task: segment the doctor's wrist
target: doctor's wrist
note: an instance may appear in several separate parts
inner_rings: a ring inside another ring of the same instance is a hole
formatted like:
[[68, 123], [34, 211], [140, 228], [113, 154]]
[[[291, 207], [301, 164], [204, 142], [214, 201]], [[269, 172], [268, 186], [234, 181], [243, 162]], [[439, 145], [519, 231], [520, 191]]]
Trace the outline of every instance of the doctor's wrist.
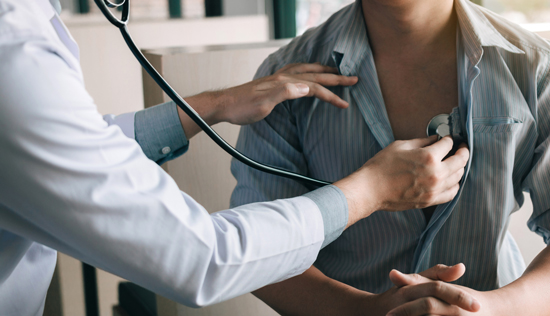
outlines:
[[[216, 91], [210, 91], [184, 98], [189, 104], [209, 126], [211, 126], [224, 121], [222, 110], [227, 104], [223, 93]], [[180, 108], [178, 106], [178, 114], [186, 136], [189, 139], [201, 131], [200, 127]]]
[[347, 228], [360, 220], [369, 216], [381, 207], [380, 202], [376, 200], [373, 187], [375, 178], [369, 167], [362, 166], [362, 168], [345, 178], [334, 183], [334, 185], [340, 189], [346, 197], [348, 205], [348, 212], [349, 212]]

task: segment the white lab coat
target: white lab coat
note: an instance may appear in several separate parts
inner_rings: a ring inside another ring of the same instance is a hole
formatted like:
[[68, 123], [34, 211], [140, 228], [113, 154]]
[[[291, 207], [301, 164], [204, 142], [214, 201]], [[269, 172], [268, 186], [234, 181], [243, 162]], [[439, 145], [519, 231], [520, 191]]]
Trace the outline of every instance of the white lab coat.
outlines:
[[41, 315], [46, 292], [54, 270], [57, 250], [146, 287], [166, 297], [191, 306], [200, 306], [219, 302], [301, 273], [313, 263], [324, 239], [323, 219], [318, 207], [311, 199], [304, 197], [245, 206], [209, 215], [206, 210], [179, 189], [171, 177], [145, 156], [136, 141], [124, 135], [115, 118], [108, 124], [98, 112], [92, 99], [85, 90], [78, 58], [62, 40], [50, 21], [56, 14], [47, 0], [0, 0], [0, 315]]

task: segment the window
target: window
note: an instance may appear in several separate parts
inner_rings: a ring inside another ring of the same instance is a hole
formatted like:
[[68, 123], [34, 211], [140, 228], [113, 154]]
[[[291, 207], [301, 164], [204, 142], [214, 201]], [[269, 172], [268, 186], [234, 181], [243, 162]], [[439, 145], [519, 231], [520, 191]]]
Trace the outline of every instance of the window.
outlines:
[[297, 28], [297, 35], [300, 35], [308, 29], [318, 25], [327, 20], [335, 12], [347, 5], [354, 2], [354, 0], [297, 0], [296, 18]]
[[550, 23], [550, 0], [483, 0], [482, 5], [493, 11], [514, 22], [519, 24], [534, 23]]

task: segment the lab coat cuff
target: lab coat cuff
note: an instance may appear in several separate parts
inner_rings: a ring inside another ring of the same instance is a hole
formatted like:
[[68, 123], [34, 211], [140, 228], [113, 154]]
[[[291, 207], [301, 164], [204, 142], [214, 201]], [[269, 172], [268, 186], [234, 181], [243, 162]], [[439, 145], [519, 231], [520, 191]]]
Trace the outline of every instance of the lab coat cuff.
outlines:
[[348, 206], [346, 197], [340, 189], [333, 185], [329, 185], [303, 195], [314, 201], [320, 210], [323, 220], [325, 238], [321, 248], [323, 248], [338, 238], [346, 227], [348, 220]]
[[176, 104], [172, 101], [136, 112], [135, 117], [135, 138], [148, 158], [160, 164], [178, 157], [187, 151], [189, 144], [182, 127], [179, 118]]

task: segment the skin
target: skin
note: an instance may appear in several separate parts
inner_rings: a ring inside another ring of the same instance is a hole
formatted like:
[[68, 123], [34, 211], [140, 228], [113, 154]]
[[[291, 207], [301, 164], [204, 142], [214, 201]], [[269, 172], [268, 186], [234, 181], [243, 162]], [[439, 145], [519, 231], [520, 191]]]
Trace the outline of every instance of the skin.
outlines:
[[[341, 189], [347, 199], [349, 213], [347, 227], [379, 210], [397, 211], [439, 204], [449, 201], [456, 195], [463, 172], [469, 156], [468, 150], [464, 145], [453, 156], [443, 161], [454, 145], [449, 137], [438, 141], [432, 137], [395, 142], [380, 152], [354, 173], [333, 184]], [[202, 93], [185, 99], [209, 125], [225, 122], [242, 125], [258, 121], [266, 117], [276, 105], [286, 100], [307, 96], [316, 97], [344, 110], [349, 104], [324, 87], [340, 85], [348, 86], [357, 83], [358, 78], [337, 75], [337, 69], [317, 64], [293, 64], [285, 67], [270, 76], [258, 79], [242, 85], [224, 90]], [[201, 130], [182, 110], [178, 109], [181, 123], [188, 140]]]
[[[435, 114], [448, 113], [457, 105], [456, 52], [456, 20], [452, 0], [362, 0], [363, 10], [388, 116], [396, 139], [405, 139], [421, 135], [429, 119]], [[548, 247], [533, 261], [521, 278], [507, 286], [493, 291], [481, 292], [445, 282], [451, 281], [438, 274], [405, 275], [393, 270], [389, 277], [397, 286], [380, 294], [364, 292], [327, 277], [314, 267], [298, 277], [259, 289], [255, 294], [283, 315], [397, 315], [401, 316], [428, 315], [550, 315], [550, 251]], [[442, 293], [454, 293], [449, 296]], [[429, 216], [429, 209], [424, 213]]]

